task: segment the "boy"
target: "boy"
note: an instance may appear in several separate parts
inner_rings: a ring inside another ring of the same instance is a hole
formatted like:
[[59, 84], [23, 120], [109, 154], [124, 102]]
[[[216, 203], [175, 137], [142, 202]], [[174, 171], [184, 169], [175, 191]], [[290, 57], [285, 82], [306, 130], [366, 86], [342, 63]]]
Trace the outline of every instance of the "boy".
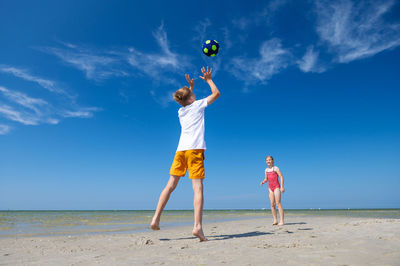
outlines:
[[208, 241], [204, 235], [202, 227], [203, 201], [203, 180], [205, 176], [204, 167], [204, 153], [206, 146], [204, 139], [204, 112], [205, 108], [216, 100], [220, 96], [220, 92], [212, 80], [211, 76], [212, 72], [212, 67], [210, 70], [203, 67], [201, 70], [203, 75], [199, 77], [206, 81], [210, 87], [212, 92], [208, 97], [197, 101], [193, 90], [195, 81], [186, 74], [185, 76], [191, 88], [185, 86], [175, 92], [174, 99], [182, 106], [178, 111], [179, 118], [181, 126], [181, 134], [178, 146], [170, 172], [170, 178], [166, 186], [160, 196], [158, 204], [150, 226], [154, 230], [160, 230], [159, 225], [161, 214], [168, 201], [171, 194], [178, 184], [180, 177], [184, 177], [188, 168], [189, 172], [189, 178], [192, 179], [192, 183], [194, 194], [194, 222], [193, 235], [199, 238], [200, 241]]

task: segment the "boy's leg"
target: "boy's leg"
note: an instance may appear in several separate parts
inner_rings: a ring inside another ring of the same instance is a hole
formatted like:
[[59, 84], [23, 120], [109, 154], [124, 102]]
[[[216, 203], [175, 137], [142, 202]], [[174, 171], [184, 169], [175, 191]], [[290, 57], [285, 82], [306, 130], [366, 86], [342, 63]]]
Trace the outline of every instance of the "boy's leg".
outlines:
[[203, 179], [192, 179], [192, 182], [194, 194], [194, 222], [193, 235], [197, 237], [202, 241], [207, 241], [207, 239], [204, 235], [202, 227], [202, 223], [203, 205], [204, 201], [203, 194]]
[[269, 188], [269, 197], [271, 205], [271, 210], [273, 217], [273, 224], [271, 225], [277, 225], [278, 223], [276, 211], [275, 200], [274, 192], [272, 192]]
[[161, 214], [167, 203], [172, 192], [173, 192], [177, 185], [179, 181], [180, 177], [178, 176], [173, 176], [171, 175], [169, 180], [166, 186], [162, 192], [159, 198], [158, 204], [150, 226], [152, 230], [160, 230], [159, 225]]
[[281, 203], [281, 192], [279, 188], [277, 188], [276, 190], [275, 188], [274, 194], [276, 202], [279, 212], [280, 217], [280, 221], [279, 225], [284, 225], [284, 213]]

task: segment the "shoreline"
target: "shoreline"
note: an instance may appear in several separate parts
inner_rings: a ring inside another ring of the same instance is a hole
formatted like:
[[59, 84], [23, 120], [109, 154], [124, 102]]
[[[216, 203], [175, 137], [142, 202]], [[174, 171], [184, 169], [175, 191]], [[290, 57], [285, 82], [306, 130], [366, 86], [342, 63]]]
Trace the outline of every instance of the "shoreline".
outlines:
[[248, 265], [283, 264], [287, 265], [314, 264], [395, 265], [400, 261], [400, 220], [383, 218], [331, 217], [306, 217], [288, 216], [285, 225], [281, 227], [271, 225], [272, 219], [268, 218], [245, 219], [236, 221], [216, 222], [208, 222], [204, 224], [205, 234], [210, 241], [200, 242], [191, 235], [192, 226], [182, 226], [154, 231], [129, 234], [105, 234], [70, 236], [29, 237], [13, 238], [0, 238], [0, 265], [7, 265], [68, 265], [72, 264], [83, 265], [92, 264], [111, 265], [145, 265], [149, 264], [180, 265], [213, 265], [217, 264]]
[[[94, 235], [103, 234], [130, 234], [150, 231], [149, 225], [153, 211], [27, 211], [14, 211], [12, 212], [0, 212], [0, 238], [30, 237]], [[394, 219], [400, 219], [400, 209], [387, 209], [337, 210], [285, 210], [285, 218], [318, 217], [371, 218]], [[272, 219], [270, 210], [252, 210], [244, 209], [242, 210], [204, 210], [203, 223], [217, 222], [236, 221], [250, 219]], [[161, 226], [165, 229], [180, 227], [193, 224], [193, 210], [167, 210], [162, 217], [161, 222]]]
[[[154, 209], [0, 209], [0, 213], [3, 212], [132, 212], [140, 211], [147, 212], [154, 212]], [[400, 210], [400, 208], [297, 208], [291, 209], [286, 207], [285, 210], [290, 211], [375, 211], [384, 210], [382, 211], [389, 210], [387, 211], [394, 210]], [[237, 209], [231, 209], [204, 209], [203, 211], [207, 212], [222, 211], [262, 211], [269, 210], [269, 208], [263, 208], [251, 209], [247, 208]], [[178, 212], [182, 211], [187, 212], [193, 211], [193, 209], [166, 209], [163, 211], [172, 212]]]

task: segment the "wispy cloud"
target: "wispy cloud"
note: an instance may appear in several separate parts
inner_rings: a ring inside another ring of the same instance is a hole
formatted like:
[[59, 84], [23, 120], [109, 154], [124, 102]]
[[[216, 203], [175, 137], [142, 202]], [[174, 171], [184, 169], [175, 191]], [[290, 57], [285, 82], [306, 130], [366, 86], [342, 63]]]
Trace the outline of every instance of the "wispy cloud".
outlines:
[[44, 106], [48, 104], [47, 102], [42, 99], [34, 98], [30, 97], [27, 95], [23, 93], [9, 90], [4, 87], [0, 86], [0, 92], [7, 98], [11, 101], [16, 103], [24, 107], [32, 110], [36, 113], [39, 114], [41, 113], [40, 109]]
[[230, 34], [231, 36], [230, 29], [229, 31], [228, 27], [224, 27], [220, 30], [222, 30], [222, 34], [224, 42], [224, 49], [229, 49], [233, 46], [233, 42], [232, 42], [231, 38]]
[[318, 61], [319, 52], [318, 51], [314, 51], [314, 47], [310, 45], [307, 49], [306, 53], [304, 55], [301, 59], [297, 61], [297, 63], [300, 69], [304, 72], [312, 72], [321, 73], [325, 71], [326, 69], [325, 67], [321, 65]]
[[4, 125], [0, 124], [0, 135], [4, 135], [9, 133], [11, 131], [11, 127], [7, 125]]
[[280, 39], [275, 38], [264, 42], [261, 46], [259, 52], [260, 56], [256, 58], [249, 59], [244, 57], [237, 57], [232, 59], [230, 64], [227, 70], [231, 72], [237, 79], [245, 81], [247, 85], [259, 82], [264, 83], [268, 80], [274, 75], [278, 73], [289, 65], [291, 60], [291, 54], [289, 50], [282, 47]]
[[349, 0], [331, 1], [320, 0], [316, 1], [317, 21], [317, 32], [322, 42], [326, 43], [329, 47], [331, 51], [337, 54], [336, 61], [342, 63], [346, 63], [355, 60], [372, 56], [378, 53], [395, 47], [400, 45], [400, 23], [389, 23], [384, 20], [384, 15], [387, 14], [394, 4], [394, 1], [363, 1], [353, 2]]
[[194, 29], [195, 33], [194, 37], [193, 38], [194, 41], [202, 42], [206, 40], [207, 37], [206, 36], [207, 30], [212, 24], [209, 18], [205, 18], [197, 23]]
[[7, 119], [27, 125], [38, 125], [44, 123], [53, 124], [57, 124], [59, 121], [55, 114], [56, 110], [55, 108], [43, 99], [35, 98], [29, 96], [24, 93], [16, 91], [11, 90], [4, 87], [0, 86], [0, 92], [3, 96], [3, 99], [7, 100], [9, 104], [4, 104], [0, 105], [0, 113]]
[[83, 48], [76, 45], [63, 43], [65, 47], [43, 47], [38, 49], [41, 51], [52, 54], [58, 57], [66, 63], [84, 72], [87, 78], [92, 80], [99, 81], [112, 77], [128, 76], [128, 73], [122, 69], [120, 57], [112, 51], [106, 52], [97, 52], [92, 49]]
[[[57, 105], [49, 103], [43, 99], [35, 98], [28, 96], [27, 94], [0, 86], [0, 99], [3, 98], [3, 100], [0, 104], [0, 115], [9, 120], [26, 125], [53, 124], [58, 124], [62, 118], [89, 118], [93, 116], [94, 112], [100, 111], [100, 108], [92, 107], [81, 107], [74, 102], [70, 102], [62, 104], [58, 103]], [[3, 103], [7, 100], [7, 104]]]
[[[1, 65], [0, 71], [11, 74], [24, 80], [36, 83], [47, 90], [51, 94], [43, 96], [49, 100], [30, 96], [24, 92], [19, 91], [0, 86], [0, 115], [8, 120], [25, 125], [58, 124], [62, 118], [87, 118], [92, 117], [94, 112], [100, 111], [100, 109], [95, 107], [82, 107], [76, 103], [76, 97], [71, 97], [65, 90], [59, 89], [59, 85], [54, 81], [31, 75], [29, 71], [14, 67]], [[11, 127], [8, 125], [1, 125], [0, 130], [0, 134], [4, 135], [10, 132]]]
[[[385, 17], [393, 8], [395, 1], [391, 0], [375, 1], [363, 1], [353, 2], [349, 0], [330, 1], [326, 0], [316, 0], [315, 9], [317, 14], [316, 29], [319, 39], [318, 43], [308, 45], [305, 53], [298, 50], [305, 46], [301, 44], [288, 48], [283, 48], [279, 39], [275, 38], [265, 42], [261, 45], [259, 58], [247, 58], [243, 56], [233, 58], [227, 70], [233, 74], [236, 78], [244, 81], [246, 85], [257, 83], [263, 83], [289, 66], [297, 66], [301, 71], [306, 72], [322, 73], [335, 63], [347, 63], [355, 60], [372, 56], [382, 51], [394, 48], [400, 45], [400, 24], [385, 22]], [[233, 21], [234, 26], [243, 31], [245, 36], [248, 29], [262, 22], [267, 25], [278, 9], [285, 5], [289, 1], [271, 1], [265, 8], [254, 15]]]
[[152, 78], [152, 79], [166, 83], [174, 84], [176, 83], [175, 79], [164, 75], [168, 73], [172, 74], [176, 73], [183, 74], [186, 68], [191, 67], [188, 57], [184, 55], [175, 53], [171, 51], [168, 40], [166, 30], [165, 32], [163, 24], [153, 33], [155, 39], [161, 50], [159, 53], [144, 53], [137, 50], [133, 47], [129, 48], [129, 52], [126, 56], [126, 59], [130, 65], [130, 66]]
[[240, 30], [245, 31], [249, 29], [251, 27], [255, 25], [261, 25], [259, 24], [269, 25], [274, 16], [278, 10], [287, 4], [290, 0], [272, 0], [274, 1], [269, 1], [264, 7], [250, 15], [234, 19], [232, 21], [233, 26]]
[[70, 97], [71, 97], [66, 91], [58, 87], [55, 82], [50, 80], [38, 77], [31, 74], [27, 70], [19, 68], [4, 65], [0, 65], [0, 72], [11, 74], [19, 78], [21, 78], [25, 80], [34, 82], [38, 84], [49, 91], [55, 93], [64, 94]]
[[0, 104], [0, 114], [7, 119], [24, 124], [25, 125], [38, 125], [40, 120], [37, 115], [33, 115], [28, 113], [15, 110], [14, 108], [8, 105], [2, 104]]
[[94, 112], [100, 111], [101, 110], [100, 108], [92, 107], [79, 107], [79, 108], [72, 110], [64, 110], [59, 113], [64, 117], [87, 118], [89, 118], [93, 117]]
[[154, 39], [160, 48], [160, 52], [143, 52], [132, 46], [127, 49], [124, 47], [103, 51], [96, 49], [83, 48], [75, 44], [61, 42], [64, 47], [43, 47], [38, 50], [55, 55], [63, 61], [77, 69], [84, 72], [87, 79], [98, 81], [116, 77], [136, 76], [140, 74], [151, 78], [153, 82], [158, 82], [168, 84], [177, 84], [176, 79], [170, 74], [183, 74], [186, 69], [191, 66], [189, 57], [182, 54], [175, 53], [171, 50], [163, 22], [153, 33]]

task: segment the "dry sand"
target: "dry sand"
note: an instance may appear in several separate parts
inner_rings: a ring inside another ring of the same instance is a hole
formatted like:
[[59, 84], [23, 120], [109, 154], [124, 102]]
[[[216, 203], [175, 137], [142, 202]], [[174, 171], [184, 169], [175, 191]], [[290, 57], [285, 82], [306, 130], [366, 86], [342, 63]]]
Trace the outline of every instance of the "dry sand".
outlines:
[[255, 219], [205, 224], [205, 232], [210, 241], [201, 243], [191, 235], [191, 227], [176, 227], [159, 231], [129, 234], [93, 235], [42, 237], [0, 238], [0, 265], [147, 265], [151, 264], [160, 265], [301, 265], [400, 265], [400, 220], [394, 219], [347, 218], [341, 217], [299, 217], [288, 217], [284, 227], [272, 226], [270, 219]]

